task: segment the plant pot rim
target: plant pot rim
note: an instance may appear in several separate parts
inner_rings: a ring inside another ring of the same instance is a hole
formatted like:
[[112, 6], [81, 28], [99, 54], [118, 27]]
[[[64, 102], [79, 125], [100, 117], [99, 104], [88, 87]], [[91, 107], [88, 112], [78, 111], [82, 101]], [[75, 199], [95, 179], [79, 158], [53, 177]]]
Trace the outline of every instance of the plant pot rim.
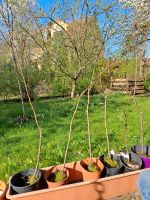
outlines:
[[[133, 145], [131, 148], [132, 150], [132, 148], [137, 146], [141, 147], [143, 145], [139, 144], [135, 144], [137, 145]], [[150, 147], [150, 145], [148, 145], [144, 144], [144, 147]]]
[[36, 183], [38, 182], [42, 175], [41, 171], [42, 170], [38, 169], [37, 170], [39, 174], [38, 180], [31, 184], [26, 186], [16, 186], [13, 184], [12, 184], [12, 180], [14, 177], [15, 176], [16, 176], [25, 171], [27, 171], [31, 169], [32, 169], [36, 170], [34, 168], [30, 168], [26, 170], [23, 170], [15, 174], [10, 177], [10, 181], [9, 181], [12, 186], [13, 185], [16, 187], [14, 188], [19, 188], [17, 189], [22, 188], [27, 188], [32, 186]]
[[[139, 154], [136, 150], [136, 149], [133, 148], [140, 147], [141, 149], [142, 145], [138, 144], [133, 146], [132, 145], [131, 150], [132, 152], [140, 156], [141, 158], [141, 156], [146, 157], [144, 156]], [[144, 145], [143, 147], [146, 148], [147, 151], [147, 148], [150, 148], [150, 146], [148, 145]], [[150, 153], [147, 152], [144, 154], [149, 155], [150, 155]]]

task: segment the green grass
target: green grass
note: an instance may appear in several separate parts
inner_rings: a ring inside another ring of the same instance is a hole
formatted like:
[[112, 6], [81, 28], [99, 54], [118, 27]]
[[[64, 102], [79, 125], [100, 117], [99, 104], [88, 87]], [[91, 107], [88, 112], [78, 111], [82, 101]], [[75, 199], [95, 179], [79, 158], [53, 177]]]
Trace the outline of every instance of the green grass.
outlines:
[[[31, 120], [25, 123], [19, 124], [15, 123], [15, 118], [19, 115], [21, 115], [21, 107], [20, 103], [12, 102], [2, 102], [1, 100], [0, 105], [0, 179], [8, 180], [9, 176], [21, 170], [35, 166], [38, 146], [38, 132], [33, 117], [31, 117]], [[64, 153], [69, 129], [69, 125], [76, 101], [76, 99], [64, 99], [38, 100], [38, 99], [33, 102], [38, 115], [39, 122], [43, 129], [42, 159], [39, 167], [43, 167], [51, 165], [55, 165], [63, 162]], [[137, 113], [131, 97], [119, 94], [115, 94], [108, 98], [108, 119], [109, 133], [111, 149], [117, 150], [125, 150], [123, 131], [120, 122], [119, 114], [117, 108], [121, 113], [128, 105], [128, 137], [129, 147], [138, 143], [139, 143], [140, 131], [139, 117]], [[87, 100], [85, 96], [80, 104], [78, 112], [74, 122], [72, 136], [67, 159], [67, 162], [74, 161], [89, 156], [88, 151], [87, 125], [86, 116], [86, 104]], [[107, 151], [106, 144], [104, 122], [104, 100], [103, 96], [96, 95], [91, 97], [90, 110], [90, 128], [92, 136], [92, 150], [93, 156], [99, 156]], [[149, 130], [150, 130], [150, 97], [137, 97], [137, 100], [144, 114], [144, 120], [145, 142], [146, 144], [150, 144]], [[32, 113], [27, 103], [25, 103], [27, 116], [32, 116]]]

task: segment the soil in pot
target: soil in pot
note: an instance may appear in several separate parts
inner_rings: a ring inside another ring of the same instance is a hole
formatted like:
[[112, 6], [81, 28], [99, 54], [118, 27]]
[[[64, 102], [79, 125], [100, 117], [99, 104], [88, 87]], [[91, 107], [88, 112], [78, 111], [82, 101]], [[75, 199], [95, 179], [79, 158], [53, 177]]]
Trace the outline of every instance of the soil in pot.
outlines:
[[80, 164], [82, 168], [83, 178], [84, 181], [89, 180], [96, 180], [96, 179], [100, 178], [101, 175], [104, 168], [104, 166], [100, 160], [95, 158], [92, 158], [92, 163], [90, 158], [86, 158], [86, 159], [81, 160]]
[[64, 172], [62, 168], [57, 167], [53, 167], [51, 168], [45, 172], [45, 173], [44, 177], [46, 181], [49, 188], [59, 186], [66, 184], [67, 184], [69, 175], [69, 172], [67, 168], [64, 169]]
[[120, 161], [120, 155], [119, 157], [114, 155], [109, 156], [111, 157], [107, 156], [106, 157], [103, 155], [99, 157], [101, 158], [100, 159], [104, 165], [105, 169], [103, 175], [103, 177], [106, 177], [115, 175], [123, 173], [123, 167]]
[[89, 163], [85, 168], [87, 171], [92, 172], [98, 172], [100, 170], [98, 166], [97, 167], [96, 163], [92, 162], [94, 163]]
[[118, 164], [119, 163], [115, 160], [113, 160], [113, 158], [107, 156], [106, 158], [105, 156], [103, 163], [104, 161], [105, 166], [109, 168], [115, 168], [119, 167]]
[[135, 145], [137, 146], [133, 146], [131, 149], [132, 152], [137, 154], [141, 157], [142, 161], [142, 167], [145, 168], [149, 168], [150, 166], [150, 146], [144, 146], [144, 153], [142, 153], [142, 146], [140, 145]]
[[35, 169], [27, 169], [29, 170], [22, 171], [12, 176], [10, 180], [10, 184], [14, 191], [18, 193], [24, 193], [36, 190], [40, 189], [39, 188], [39, 184], [41, 177], [41, 171], [39, 170], [37, 170], [36, 174], [34, 177]]
[[51, 173], [49, 177], [48, 176], [48, 181], [53, 182], [59, 182], [64, 180], [65, 178], [66, 180], [67, 175], [62, 171], [58, 171], [60, 170], [56, 171], [55, 173]]
[[138, 170], [140, 168], [138, 164], [135, 163], [134, 165], [131, 161], [127, 160], [125, 160], [126, 165], [134, 171], [134, 170]]
[[120, 158], [121, 162], [124, 167], [124, 172], [130, 172], [138, 170], [142, 168], [142, 162], [141, 158], [137, 155], [133, 153], [129, 154], [129, 159], [125, 158], [122, 156]]

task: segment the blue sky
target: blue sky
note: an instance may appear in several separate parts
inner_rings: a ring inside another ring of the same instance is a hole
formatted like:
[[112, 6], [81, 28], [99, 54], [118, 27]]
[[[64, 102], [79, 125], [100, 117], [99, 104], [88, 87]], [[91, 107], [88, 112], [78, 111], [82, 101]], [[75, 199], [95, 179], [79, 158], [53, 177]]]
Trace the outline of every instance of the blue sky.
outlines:
[[[50, 5], [48, 6], [53, 5], [54, 1], [55, 0], [37, 0], [37, 1], [42, 8], [43, 8], [46, 12], [48, 7], [47, 4], [48, 4]], [[150, 42], [148, 42], [147, 45], [146, 56], [150, 56]], [[104, 20], [100, 20], [101, 22]], [[0, 0], [0, 1], [1, 1], [2, 0]], [[69, 1], [70, 0], [68, 0], [68, 1]], [[108, 0], [108, 1], [109, 1], [110, 0]]]
[[147, 44], [147, 53], [146, 51], [147, 56], [150, 56], [150, 40]]
[[52, 5], [54, 1], [52, 0], [37, 0], [37, 1], [40, 5], [40, 6], [44, 8], [45, 11], [47, 8], [47, 4], [51, 5], [51, 3]]

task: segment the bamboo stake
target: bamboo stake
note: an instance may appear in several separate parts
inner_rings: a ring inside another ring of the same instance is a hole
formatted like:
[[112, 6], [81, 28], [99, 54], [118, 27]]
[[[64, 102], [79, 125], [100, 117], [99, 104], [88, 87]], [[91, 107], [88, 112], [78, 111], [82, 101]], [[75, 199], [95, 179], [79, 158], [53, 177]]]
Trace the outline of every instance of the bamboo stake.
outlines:
[[132, 98], [133, 96], [133, 100], [138, 114], [140, 119], [140, 133], [141, 147], [141, 153], [143, 156], [144, 152], [144, 128], [143, 117], [143, 113], [140, 108], [135, 97], [137, 84], [137, 71], [138, 65], [137, 52], [136, 54], [136, 61], [135, 76], [135, 83], [133, 95]]
[[88, 144], [89, 150], [90, 160], [90, 164], [92, 164], [92, 154], [91, 139], [90, 126], [89, 115], [89, 111], [90, 97], [90, 92], [91, 88], [88, 88], [88, 97], [86, 111], [87, 117], [87, 121], [88, 135]]
[[107, 143], [107, 151], [109, 157], [110, 152], [110, 148], [109, 137], [108, 133], [107, 120], [107, 95], [105, 95], [105, 106], [104, 104], [105, 110], [104, 118], [105, 124], [105, 131]]

